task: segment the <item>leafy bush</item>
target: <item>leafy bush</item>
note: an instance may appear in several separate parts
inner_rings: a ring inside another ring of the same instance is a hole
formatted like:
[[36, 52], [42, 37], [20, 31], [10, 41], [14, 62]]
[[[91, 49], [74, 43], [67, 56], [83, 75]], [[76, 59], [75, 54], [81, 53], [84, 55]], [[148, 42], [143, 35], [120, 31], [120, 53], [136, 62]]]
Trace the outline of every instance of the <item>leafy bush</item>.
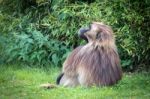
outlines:
[[36, 64], [39, 63], [41, 65], [53, 64], [56, 66], [60, 66], [66, 57], [67, 53], [68, 51], [69, 53], [69, 48], [65, 48], [67, 47], [63, 45], [63, 42], [53, 39], [50, 38], [49, 35], [43, 35], [40, 31], [36, 30], [27, 30], [26, 32], [22, 31], [21, 33], [15, 33], [13, 39], [15, 39], [10, 41], [14, 41], [7, 47], [7, 54], [10, 56], [8, 60], [7, 60], [8, 62], [16, 60], [21, 61], [28, 63]]
[[[149, 4], [148, 0], [143, 1], [133, 0], [124, 1], [120, 0], [113, 1], [107, 0], [103, 1], [95, 0], [92, 3], [91, 0], [29, 0], [25, 3], [26, 0], [7, 0], [2, 2], [0, 18], [1, 22], [0, 25], [0, 29], [3, 33], [9, 35], [13, 33], [15, 34], [10, 41], [11, 41], [11, 48], [7, 48], [7, 55], [12, 58], [7, 58], [10, 60], [19, 59], [17, 60], [22, 60], [27, 62], [43, 64], [50, 63], [54, 63], [55, 65], [60, 64], [63, 62], [62, 56], [68, 52], [72, 46], [77, 45], [84, 43], [83, 41], [79, 40], [76, 33], [81, 26], [87, 25], [93, 21], [101, 21], [107, 24], [112, 26], [116, 36], [116, 42], [121, 59], [122, 66], [127, 69], [134, 70], [138, 68], [149, 68], [148, 66], [150, 62], [150, 35], [149, 24], [150, 26], [149, 19]], [[35, 39], [35, 34], [40, 36]], [[7, 4], [7, 10], [5, 8]], [[53, 56], [52, 53], [56, 53]]]

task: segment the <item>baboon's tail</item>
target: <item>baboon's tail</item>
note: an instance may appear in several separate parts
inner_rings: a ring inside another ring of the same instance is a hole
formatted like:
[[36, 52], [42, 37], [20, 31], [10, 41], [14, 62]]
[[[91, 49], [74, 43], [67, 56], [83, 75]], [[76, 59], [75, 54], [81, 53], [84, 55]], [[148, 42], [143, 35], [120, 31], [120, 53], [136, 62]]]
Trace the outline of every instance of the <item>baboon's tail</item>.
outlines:
[[58, 78], [57, 76], [56, 84], [59, 85], [61, 79], [64, 74], [65, 73], [60, 73], [62, 74], [59, 74]]

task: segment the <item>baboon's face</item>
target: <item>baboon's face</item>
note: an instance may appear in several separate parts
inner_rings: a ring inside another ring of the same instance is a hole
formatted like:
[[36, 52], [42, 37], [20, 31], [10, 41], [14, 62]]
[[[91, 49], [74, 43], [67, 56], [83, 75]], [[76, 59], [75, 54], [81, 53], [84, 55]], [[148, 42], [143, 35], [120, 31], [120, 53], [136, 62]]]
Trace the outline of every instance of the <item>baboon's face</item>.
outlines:
[[79, 33], [78, 33], [80, 38], [81, 38], [89, 42], [97, 40], [101, 40], [105, 39], [105, 40], [109, 38], [110, 37], [112, 37], [112, 31], [110, 27], [106, 25], [102, 24], [104, 23], [96, 22], [94, 22], [87, 27], [80, 28]]

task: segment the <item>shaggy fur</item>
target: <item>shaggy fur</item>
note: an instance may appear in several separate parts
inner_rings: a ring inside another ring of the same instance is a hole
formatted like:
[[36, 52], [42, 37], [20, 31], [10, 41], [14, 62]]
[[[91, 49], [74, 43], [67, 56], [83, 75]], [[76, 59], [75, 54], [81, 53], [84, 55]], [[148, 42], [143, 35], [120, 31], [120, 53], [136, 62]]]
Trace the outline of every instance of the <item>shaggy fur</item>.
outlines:
[[[71, 54], [68, 56], [63, 65], [63, 71], [62, 69], [63, 75], [60, 79], [59, 78], [58, 84], [65, 86], [69, 86], [73, 87], [78, 85], [87, 86], [92, 86], [94, 85], [99, 86], [112, 85], [116, 83], [117, 83], [117, 81], [121, 79], [122, 75], [122, 71], [120, 65], [120, 61], [119, 57], [115, 43], [115, 40], [113, 36], [113, 32], [111, 28], [108, 26], [102, 23], [97, 22], [93, 22], [85, 33], [81, 33], [84, 38], [86, 37], [88, 39], [88, 43], [86, 45], [77, 47], [77, 48], [73, 50]], [[82, 32], [81, 30], [78, 32]], [[84, 29], [83, 27], [82, 30]]]

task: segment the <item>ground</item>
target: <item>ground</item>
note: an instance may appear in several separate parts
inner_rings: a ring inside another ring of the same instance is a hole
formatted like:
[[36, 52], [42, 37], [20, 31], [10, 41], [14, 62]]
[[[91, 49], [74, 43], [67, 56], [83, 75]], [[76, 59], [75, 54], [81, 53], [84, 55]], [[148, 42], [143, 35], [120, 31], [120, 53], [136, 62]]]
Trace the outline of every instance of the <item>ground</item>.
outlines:
[[31, 67], [24, 65], [0, 65], [0, 99], [149, 99], [150, 95], [150, 73], [145, 72], [135, 73], [124, 73], [123, 79], [117, 84], [113, 86], [109, 87], [103, 87], [99, 88], [95, 87], [87, 88], [80, 87], [74, 88], [66, 88], [59, 86], [57, 88], [49, 89], [44, 89], [39, 87], [39, 85], [45, 83], [49, 82], [50, 83], [55, 84], [55, 80], [60, 71], [60, 68], [54, 67], [44, 68], [37, 68], [37, 66], [33, 66]]

